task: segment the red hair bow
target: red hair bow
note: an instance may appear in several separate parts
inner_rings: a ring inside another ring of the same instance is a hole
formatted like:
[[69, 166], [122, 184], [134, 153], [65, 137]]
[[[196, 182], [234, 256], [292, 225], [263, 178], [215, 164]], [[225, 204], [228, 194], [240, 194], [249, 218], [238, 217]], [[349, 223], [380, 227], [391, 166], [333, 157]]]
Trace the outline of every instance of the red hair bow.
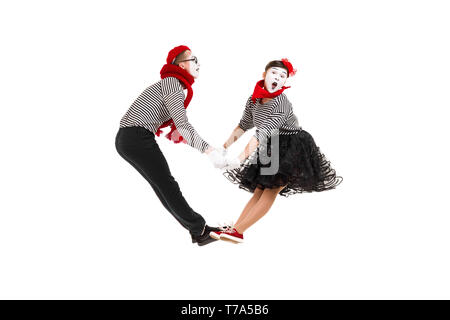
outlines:
[[289, 74], [289, 76], [294, 76], [296, 74], [297, 70], [293, 68], [292, 64], [291, 64], [287, 58], [284, 58], [281, 60], [286, 67], [287, 67]]

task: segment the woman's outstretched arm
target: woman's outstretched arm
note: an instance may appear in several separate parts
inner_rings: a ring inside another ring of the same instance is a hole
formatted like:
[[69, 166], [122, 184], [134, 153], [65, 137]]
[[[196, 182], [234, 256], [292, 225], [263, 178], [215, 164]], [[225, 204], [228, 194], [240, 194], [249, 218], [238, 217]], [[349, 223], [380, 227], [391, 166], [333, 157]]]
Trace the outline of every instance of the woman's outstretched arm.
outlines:
[[247, 101], [245, 106], [244, 111], [237, 127], [235, 128], [230, 136], [223, 146], [226, 149], [230, 146], [236, 141], [248, 130], [253, 128], [254, 126], [252, 112], [253, 104], [251, 103], [252, 101], [250, 96]]
[[[230, 168], [235, 168], [239, 167], [241, 163], [245, 161], [257, 148], [259, 144], [258, 139], [254, 136], [253, 135], [249, 142], [246, 146], [241, 154], [236, 158], [227, 158], [227, 166]], [[229, 140], [229, 141], [231, 141], [230, 145], [231, 144], [238, 139], [234, 139], [232, 135]], [[228, 141], [223, 145], [225, 149]], [[243, 129], [238, 129], [239, 127], [234, 130], [241, 130]]]
[[239, 156], [239, 161], [242, 162], [250, 156], [257, 148], [259, 144], [259, 143], [256, 137], [252, 136], [252, 137], [242, 153]]
[[245, 131], [238, 125], [233, 131], [230, 136], [227, 140], [223, 145], [224, 148], [226, 149], [230, 146], [236, 141], [243, 135]]
[[[245, 160], [247, 158], [255, 151], [259, 144], [258, 139], [254, 136], [253, 135], [249, 142], [246, 146], [243, 152], [239, 155], [239, 159], [241, 162]], [[222, 146], [226, 149], [230, 146], [236, 141], [243, 135], [245, 131], [239, 126], [237, 126], [233, 131], [229, 138], [228, 139]]]

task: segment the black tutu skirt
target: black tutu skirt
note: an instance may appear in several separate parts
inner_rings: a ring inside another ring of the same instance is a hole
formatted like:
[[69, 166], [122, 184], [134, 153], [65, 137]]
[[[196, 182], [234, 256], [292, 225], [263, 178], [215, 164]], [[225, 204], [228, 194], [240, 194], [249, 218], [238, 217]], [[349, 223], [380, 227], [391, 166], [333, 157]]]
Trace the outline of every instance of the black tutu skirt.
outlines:
[[[299, 130], [292, 134], [280, 134], [278, 137], [278, 143], [272, 143], [272, 138], [268, 139], [267, 144], [261, 144], [258, 148], [238, 169], [228, 170], [223, 174], [232, 182], [238, 184], [240, 188], [253, 193], [255, 189], [275, 188], [287, 186], [281, 190], [279, 194], [283, 196], [287, 196], [298, 193], [311, 192], [320, 192], [333, 189], [343, 181], [342, 177], [336, 175], [336, 173], [329, 162], [316, 144], [312, 136], [306, 130]], [[275, 157], [278, 153], [278, 162]], [[274, 165], [272, 168], [272, 161]]]

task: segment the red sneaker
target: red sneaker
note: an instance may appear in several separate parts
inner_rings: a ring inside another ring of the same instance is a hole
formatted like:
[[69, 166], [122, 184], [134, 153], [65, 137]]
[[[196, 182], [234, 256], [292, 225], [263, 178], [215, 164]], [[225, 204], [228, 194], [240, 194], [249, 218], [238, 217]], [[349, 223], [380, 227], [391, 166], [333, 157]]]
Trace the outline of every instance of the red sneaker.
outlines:
[[216, 239], [216, 240], [220, 240], [221, 234], [225, 231], [211, 231], [209, 235], [211, 236], [209, 237]]
[[234, 228], [231, 229], [223, 232], [222, 232], [220, 236], [220, 239], [225, 239], [240, 243], [242, 243], [244, 239], [243, 236], [243, 234], [241, 234]]
[[220, 227], [216, 228], [220, 230], [211, 231], [209, 235], [213, 238], [217, 240], [220, 240], [221, 234], [227, 231], [231, 230], [232, 227], [230, 225], [224, 224], [226, 225], [220, 225], [218, 226]]

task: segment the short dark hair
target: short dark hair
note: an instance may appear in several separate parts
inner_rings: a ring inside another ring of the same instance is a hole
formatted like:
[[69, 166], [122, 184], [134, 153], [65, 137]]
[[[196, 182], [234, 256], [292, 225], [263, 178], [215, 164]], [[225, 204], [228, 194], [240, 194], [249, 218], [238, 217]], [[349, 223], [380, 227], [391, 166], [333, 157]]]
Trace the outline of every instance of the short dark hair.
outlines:
[[285, 69], [287, 73], [287, 77], [289, 77], [289, 71], [285, 64], [280, 60], [273, 60], [268, 63], [265, 68], [265, 72], [267, 72], [267, 70], [273, 67], [276, 67]]
[[187, 56], [188, 56], [187, 51], [189, 50], [184, 50], [186, 51], [181, 52], [175, 59], [173, 63], [174, 65], [178, 65], [182, 60], [186, 60]]

